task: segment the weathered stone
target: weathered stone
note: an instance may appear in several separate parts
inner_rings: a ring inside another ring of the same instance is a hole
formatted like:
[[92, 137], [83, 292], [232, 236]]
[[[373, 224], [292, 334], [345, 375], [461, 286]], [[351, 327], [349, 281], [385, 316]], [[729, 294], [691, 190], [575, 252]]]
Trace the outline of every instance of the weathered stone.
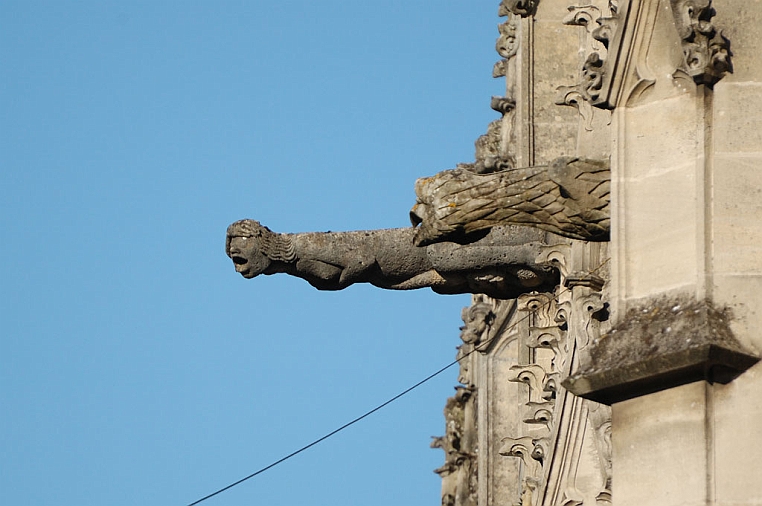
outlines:
[[468, 387], [456, 387], [456, 394], [448, 399], [444, 411], [446, 422], [446, 434], [441, 437], [435, 437], [431, 444], [431, 448], [441, 448], [445, 453], [445, 464], [434, 471], [442, 477], [442, 504], [456, 506], [477, 506], [478, 487], [477, 476], [477, 451], [475, 433], [475, 404], [476, 400], [474, 390]]
[[228, 227], [225, 253], [233, 260], [237, 272], [248, 279], [263, 274], [285, 273], [302, 278], [320, 290], [339, 290], [356, 283], [370, 283], [381, 288], [403, 290], [429, 287], [439, 294], [484, 293], [496, 298], [513, 298], [527, 291], [552, 288], [557, 282], [557, 273], [551, 268], [539, 265], [535, 261], [544, 242], [544, 233], [525, 227], [510, 227], [496, 228], [478, 237], [470, 237], [471, 242], [462, 244], [447, 242], [421, 247], [413, 245], [415, 230], [411, 228], [345, 232], [329, 232], [286, 234], [275, 233], [253, 220], [241, 220]]
[[[500, 152], [501, 138], [502, 134], [500, 121], [493, 121], [488, 126], [487, 132], [479, 137], [475, 142], [475, 162], [472, 164], [458, 164], [458, 168], [467, 170], [482, 174], [494, 172], [513, 167], [515, 162], [510, 156], [503, 156]], [[503, 107], [497, 105], [498, 103], [507, 106], [506, 112], [510, 111], [510, 99], [493, 97], [493, 107]]]
[[534, 15], [540, 0], [502, 0], [499, 7], [498, 14], [500, 16], [505, 16], [510, 13], [515, 15], [524, 17]]
[[474, 232], [508, 224], [529, 225], [567, 237], [595, 241], [606, 241], [609, 236], [609, 196], [610, 174], [608, 162], [573, 158], [558, 158], [551, 165], [511, 169], [489, 174], [477, 174], [462, 168], [441, 172], [433, 177], [420, 179], [416, 183], [417, 202], [411, 211], [411, 220], [416, 227], [415, 245], [425, 245], [440, 241], [457, 240]]
[[590, 363], [563, 381], [563, 385], [574, 394], [606, 404], [610, 404], [700, 380], [712, 382], [727, 383], [757, 362], [759, 358], [743, 348], [733, 334], [729, 326], [731, 318], [727, 311], [716, 310], [708, 301], [693, 301], [682, 298], [662, 298], [634, 308], [628, 312], [618, 325], [590, 346]]

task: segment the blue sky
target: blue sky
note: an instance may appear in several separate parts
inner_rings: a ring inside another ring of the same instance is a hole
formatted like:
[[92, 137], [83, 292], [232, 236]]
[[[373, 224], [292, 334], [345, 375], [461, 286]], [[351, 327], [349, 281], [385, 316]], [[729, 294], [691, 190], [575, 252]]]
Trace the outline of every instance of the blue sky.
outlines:
[[[473, 160], [473, 142], [498, 115], [489, 109], [489, 96], [502, 94], [502, 81], [492, 79], [498, 1], [265, 2], [261, 1], [41, 2], [0, 0], [0, 129], [0, 407], [0, 503], [33, 505], [184, 505], [251, 473], [363, 413], [454, 359], [461, 310], [469, 296], [439, 296], [430, 291], [390, 292], [358, 285], [341, 292], [319, 292], [301, 280], [281, 275], [244, 280], [223, 252], [226, 225], [240, 218], [253, 218], [279, 232], [407, 227], [415, 179]], [[444, 433], [442, 409], [457, 380], [454, 368], [380, 412], [280, 466], [204, 503], [210, 505], [439, 505], [441, 451], [428, 448], [430, 437]]]

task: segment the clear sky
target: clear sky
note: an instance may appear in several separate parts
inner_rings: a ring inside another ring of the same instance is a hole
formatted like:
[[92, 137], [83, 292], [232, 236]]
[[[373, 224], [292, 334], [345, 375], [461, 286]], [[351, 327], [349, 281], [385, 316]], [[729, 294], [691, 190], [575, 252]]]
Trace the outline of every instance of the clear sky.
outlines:
[[[279, 232], [407, 227], [415, 179], [473, 160], [473, 142], [498, 115], [489, 108], [490, 95], [501, 95], [503, 82], [491, 78], [499, 1], [134, 1], [0, 1], [0, 505], [185, 505], [266, 465], [363, 413], [454, 359], [461, 310], [469, 296], [439, 296], [430, 291], [390, 292], [358, 285], [341, 292], [319, 292], [301, 280], [280, 275], [244, 280], [223, 252], [226, 225], [240, 218], [253, 218]], [[380, 412], [293, 459], [204, 503], [209, 505], [370, 506], [439, 504], [440, 479], [432, 471], [443, 463], [443, 452], [429, 448], [430, 437], [444, 433], [443, 406], [457, 380], [454, 368]]]

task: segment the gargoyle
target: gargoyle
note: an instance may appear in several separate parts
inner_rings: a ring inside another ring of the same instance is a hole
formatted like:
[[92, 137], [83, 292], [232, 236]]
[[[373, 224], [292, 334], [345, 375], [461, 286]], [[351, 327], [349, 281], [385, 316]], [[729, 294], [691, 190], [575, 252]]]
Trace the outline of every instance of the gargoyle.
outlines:
[[464, 167], [441, 172], [431, 177], [419, 179], [415, 186], [417, 202], [410, 212], [411, 222], [417, 227], [414, 241], [416, 245], [423, 246], [442, 241], [458, 240], [474, 232], [504, 225], [527, 225], [571, 238], [592, 241], [605, 241], [609, 239], [610, 216], [609, 209], [610, 170], [608, 161], [562, 157], [555, 160], [550, 165], [508, 169], [486, 174], [478, 174]]
[[320, 290], [339, 290], [356, 283], [369, 283], [385, 289], [405, 290], [429, 287], [439, 294], [482, 293], [498, 299], [513, 298], [528, 291], [552, 289], [559, 280], [556, 270], [534, 263], [546, 236], [542, 231], [526, 227], [498, 227], [474, 237], [466, 244], [443, 242], [420, 248], [413, 244], [414, 228], [343, 232], [277, 234], [255, 220], [240, 220], [227, 227], [226, 253], [234, 262], [236, 271], [248, 279], [263, 274], [285, 273], [302, 278]]

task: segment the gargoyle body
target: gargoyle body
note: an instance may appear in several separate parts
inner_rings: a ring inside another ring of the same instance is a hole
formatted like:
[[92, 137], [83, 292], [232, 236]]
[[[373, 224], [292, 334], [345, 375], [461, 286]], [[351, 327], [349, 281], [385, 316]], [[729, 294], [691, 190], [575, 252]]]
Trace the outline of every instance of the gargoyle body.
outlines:
[[466, 243], [442, 242], [424, 247], [416, 247], [412, 241], [416, 230], [412, 228], [362, 231], [277, 234], [253, 220], [239, 220], [228, 227], [225, 252], [233, 260], [237, 272], [249, 279], [262, 274], [285, 273], [302, 278], [320, 290], [339, 290], [356, 283], [369, 283], [385, 289], [405, 290], [429, 287], [440, 294], [481, 293], [497, 298], [513, 298], [528, 291], [550, 289], [557, 283], [557, 274], [553, 269], [534, 263], [546, 236], [543, 231], [526, 227], [495, 227]]

